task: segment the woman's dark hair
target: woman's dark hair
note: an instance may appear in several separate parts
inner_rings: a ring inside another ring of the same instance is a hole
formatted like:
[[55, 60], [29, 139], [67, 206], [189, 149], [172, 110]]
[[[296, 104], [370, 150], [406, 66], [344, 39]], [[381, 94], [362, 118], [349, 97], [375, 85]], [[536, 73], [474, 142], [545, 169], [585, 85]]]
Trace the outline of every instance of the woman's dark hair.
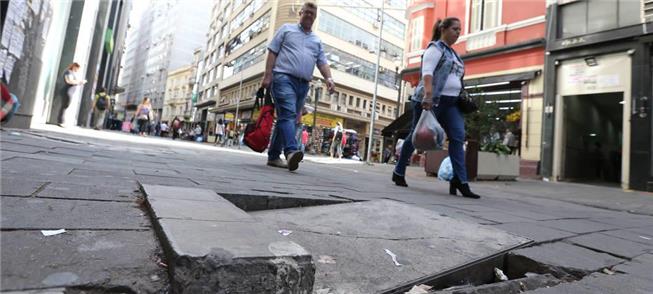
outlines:
[[456, 17], [448, 17], [443, 20], [439, 19], [438, 20], [433, 27], [433, 32], [431, 41], [438, 41], [441, 37], [441, 29], [446, 29], [450, 27], [456, 22], [460, 22], [460, 20]]
[[223, 124], [223, 120], [221, 119], [219, 119], [218, 124], [222, 125]]
[[75, 68], [80, 68], [80, 65], [78, 63], [74, 62], [70, 64], [69, 65], [67, 68], [69, 70], [71, 70]]

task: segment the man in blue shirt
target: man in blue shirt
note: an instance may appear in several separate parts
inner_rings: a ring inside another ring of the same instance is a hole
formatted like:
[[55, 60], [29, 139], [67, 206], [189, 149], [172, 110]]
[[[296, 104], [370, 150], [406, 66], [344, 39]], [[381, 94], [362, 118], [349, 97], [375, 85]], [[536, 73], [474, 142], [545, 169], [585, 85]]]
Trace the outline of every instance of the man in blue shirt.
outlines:
[[[300, 19], [299, 24], [285, 24], [281, 26], [268, 46], [269, 53], [266, 62], [266, 68], [262, 84], [266, 88], [271, 88], [277, 114], [277, 120], [268, 154], [268, 166], [287, 168], [291, 171], [296, 170], [303, 157], [303, 153], [299, 150], [295, 135], [298, 114], [303, 109], [310, 82], [313, 77], [313, 71], [316, 64], [325, 81], [330, 94], [333, 92], [335, 87], [322, 45], [321, 40], [311, 29], [317, 15], [317, 7], [314, 3], [306, 2], [300, 11]], [[283, 148], [287, 163], [279, 157]]]

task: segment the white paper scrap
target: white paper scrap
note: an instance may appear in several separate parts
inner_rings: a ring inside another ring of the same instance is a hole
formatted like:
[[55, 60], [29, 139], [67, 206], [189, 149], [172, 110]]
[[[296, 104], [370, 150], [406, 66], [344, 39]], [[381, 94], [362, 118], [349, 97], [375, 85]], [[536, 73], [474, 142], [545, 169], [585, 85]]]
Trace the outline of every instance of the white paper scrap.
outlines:
[[281, 229], [283, 230], [278, 230], [278, 234], [279, 233], [284, 236], [287, 236], [291, 234], [292, 232], [293, 231], [289, 230]]
[[66, 232], [66, 230], [64, 229], [60, 229], [58, 230], [41, 230], [42, 234], [45, 236], [51, 236], [61, 234]]
[[397, 260], [397, 255], [396, 255], [391, 251], [388, 249], [384, 249], [386, 253], [390, 256], [391, 256], [391, 257], [393, 261], [396, 266], [401, 266], [401, 265]]
[[644, 236], [642, 236], [640, 235], [639, 237], [646, 240], [651, 240], [652, 238]]

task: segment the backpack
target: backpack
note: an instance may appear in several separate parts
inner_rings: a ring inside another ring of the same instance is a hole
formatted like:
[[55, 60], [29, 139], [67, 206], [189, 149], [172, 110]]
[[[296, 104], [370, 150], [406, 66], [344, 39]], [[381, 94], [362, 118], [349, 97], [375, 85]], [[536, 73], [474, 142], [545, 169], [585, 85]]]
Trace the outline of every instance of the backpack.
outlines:
[[107, 104], [107, 99], [106, 95], [100, 94], [98, 94], [96, 95], [97, 99], [96, 104], [96, 108], [101, 111], [102, 111], [106, 110]]
[[265, 96], [265, 100], [262, 107], [261, 106], [260, 114], [256, 122], [248, 124], [244, 134], [243, 143], [254, 151], [261, 153], [266, 149], [269, 144], [270, 139], [274, 122], [274, 105], [271, 97], [270, 90], [266, 91], [262, 88], [260, 88], [257, 93], [257, 98], [255, 102], [255, 108], [259, 105], [259, 100], [262, 100]]

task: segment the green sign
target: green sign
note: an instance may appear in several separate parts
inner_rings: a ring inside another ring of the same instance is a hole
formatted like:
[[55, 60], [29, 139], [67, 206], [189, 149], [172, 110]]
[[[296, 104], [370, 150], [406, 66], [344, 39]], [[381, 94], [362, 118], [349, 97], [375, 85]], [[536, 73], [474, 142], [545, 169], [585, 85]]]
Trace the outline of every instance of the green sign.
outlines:
[[114, 45], [113, 36], [113, 30], [110, 28], [108, 28], [105, 33], [105, 50], [110, 54], [112, 53]]
[[191, 99], [193, 104], [197, 103], [198, 94], [197, 93], [193, 93], [192, 96], [192, 98]]

